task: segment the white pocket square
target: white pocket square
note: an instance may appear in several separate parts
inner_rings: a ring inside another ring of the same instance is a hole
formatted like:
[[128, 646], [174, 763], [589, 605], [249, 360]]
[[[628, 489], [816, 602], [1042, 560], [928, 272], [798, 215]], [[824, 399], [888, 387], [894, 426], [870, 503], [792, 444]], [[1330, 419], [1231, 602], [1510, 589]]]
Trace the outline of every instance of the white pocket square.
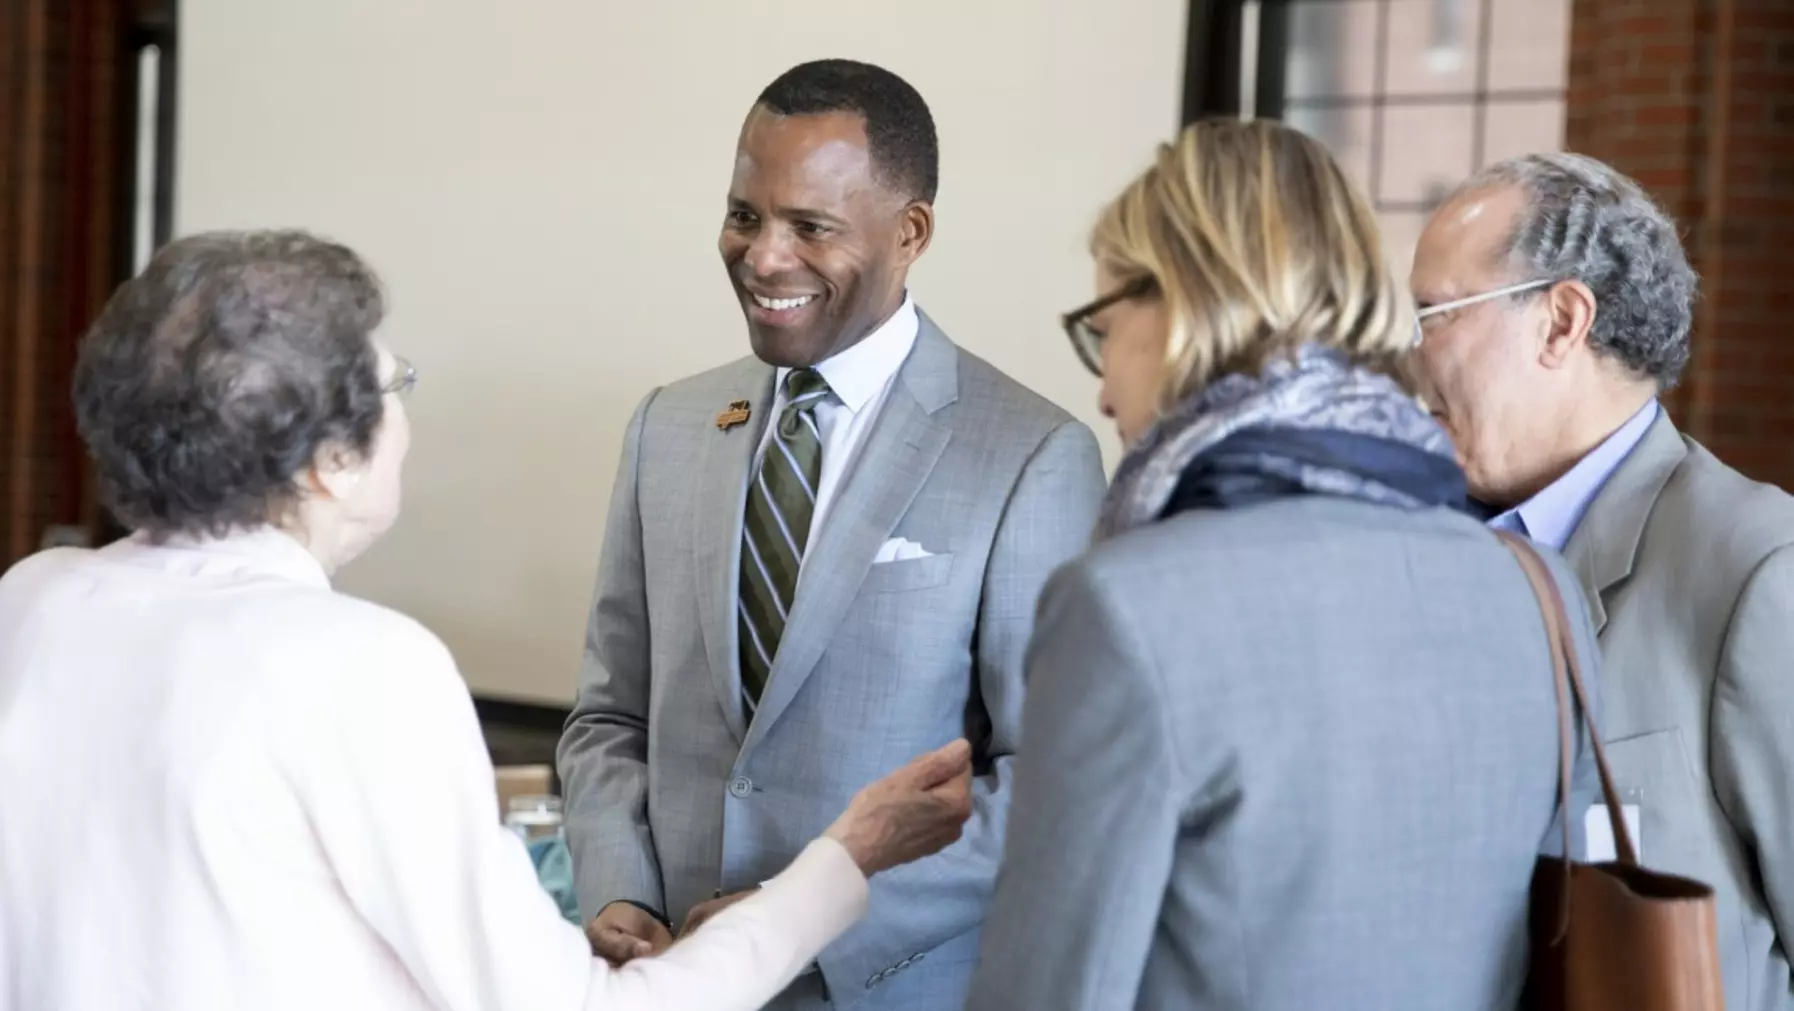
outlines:
[[901, 537], [894, 537], [884, 542], [873, 559], [873, 564], [880, 564], [933, 557], [933, 553], [927, 550], [917, 543]]

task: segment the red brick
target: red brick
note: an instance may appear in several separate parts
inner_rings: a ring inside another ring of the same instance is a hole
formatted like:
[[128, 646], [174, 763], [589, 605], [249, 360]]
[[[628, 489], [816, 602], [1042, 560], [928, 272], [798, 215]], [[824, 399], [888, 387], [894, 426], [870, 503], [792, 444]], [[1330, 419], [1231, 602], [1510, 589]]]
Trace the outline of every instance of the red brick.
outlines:
[[1678, 38], [1671, 36], [1672, 41], [1653, 41], [1641, 42], [1636, 49], [1636, 58], [1632, 65], [1636, 67], [1659, 70], [1686, 65], [1696, 59], [1696, 41], [1685, 37]]
[[1735, 40], [1731, 49], [1729, 62], [1734, 73], [1741, 69], [1762, 67], [1768, 65], [1771, 60], [1771, 48], [1765, 39], [1759, 38]]
[[1636, 16], [1617, 19], [1613, 23], [1602, 26], [1611, 39], [1637, 39], [1651, 37], [1672, 37], [1680, 26], [1668, 16]]
[[1732, 279], [1758, 281], [1786, 281], [1790, 275], [1787, 261], [1762, 257], [1740, 257], [1725, 261], [1724, 266], [1725, 275], [1728, 280]]
[[1728, 195], [1725, 202], [1725, 213], [1739, 218], [1738, 227], [1751, 230], [1751, 234], [1758, 237], [1787, 238], [1788, 220], [1794, 219], [1794, 197], [1784, 196], [1746, 196]]
[[1794, 67], [1786, 70], [1776, 69], [1739, 69], [1734, 71], [1731, 80], [1732, 94], [1736, 96], [1759, 97], [1784, 93], [1794, 81]]
[[1602, 146], [1602, 155], [1608, 160], [1623, 160], [1635, 169], [1646, 167], [1658, 168], [1669, 167], [1680, 167], [1686, 160], [1672, 146], [1666, 145], [1661, 136], [1635, 133], [1616, 138]]
[[1621, 97], [1654, 98], [1679, 97], [1687, 94], [1687, 75], [1675, 73], [1638, 73], [1628, 75], [1613, 82], [1609, 94]]
[[1765, 411], [1761, 408], [1781, 408], [1790, 395], [1784, 377], [1759, 375], [1755, 377], [1740, 376], [1725, 383], [1723, 387], [1727, 401], [1742, 414], [1760, 424], [1766, 414], [1785, 415], [1782, 411]]
[[1648, 105], [1638, 108], [1633, 115], [1636, 123], [1641, 127], [1656, 126], [1689, 126], [1696, 122], [1699, 117], [1699, 111], [1691, 104], [1671, 103], [1667, 102]]
[[[1794, 270], [1786, 242], [1794, 233], [1794, 6], [1786, 0], [1739, 0], [1726, 70], [1731, 97], [1724, 130], [1716, 133], [1709, 109], [1716, 77], [1713, 66], [1714, 0], [1573, 0], [1565, 146], [1601, 157], [1639, 180], [1682, 225], [1690, 257], [1707, 272], [1696, 340], [1702, 353], [1669, 403], [1674, 417], [1723, 458], [1753, 476], [1794, 488]], [[1714, 154], [1725, 167], [1723, 202], [1712, 207], [1706, 179]], [[1707, 241], [1718, 239], [1720, 259], [1709, 265]]]
[[[1787, 319], [1787, 315], [1794, 314], [1794, 285], [1783, 285], [1783, 287], [1775, 287], [1764, 292], [1762, 304], [1769, 314]], [[1794, 341], [1789, 341], [1790, 348], [1794, 348]]]
[[1679, 188], [1685, 184], [1688, 178], [1688, 171], [1680, 167], [1634, 170], [1631, 174], [1636, 181], [1656, 195], [1659, 188], [1668, 189]]
[[1763, 357], [1755, 347], [1741, 346], [1735, 341], [1717, 341], [1706, 353], [1701, 363], [1709, 375], [1734, 374], [1759, 368]]
[[1787, 31], [1789, 27], [1789, 17], [1785, 10], [1754, 9], [1748, 4], [1741, 4], [1735, 14], [1734, 30], [1741, 34], [1757, 32], [1768, 32]]

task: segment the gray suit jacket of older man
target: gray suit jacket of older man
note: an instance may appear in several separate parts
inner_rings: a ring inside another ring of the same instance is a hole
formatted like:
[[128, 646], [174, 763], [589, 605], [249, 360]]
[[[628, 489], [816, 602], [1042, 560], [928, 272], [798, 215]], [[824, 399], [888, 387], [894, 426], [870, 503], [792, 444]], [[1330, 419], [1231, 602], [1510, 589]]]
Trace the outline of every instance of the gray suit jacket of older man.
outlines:
[[[1529, 887], [1540, 850], [1560, 851], [1558, 713], [1550, 653], [1538, 604], [1518, 563], [1480, 523], [1449, 510], [1410, 511], [1310, 496], [1232, 511], [1186, 513], [1115, 539], [1057, 574], [1046, 591], [1029, 660], [1029, 688], [1006, 857], [970, 1005], [976, 1011], [1172, 1008], [1194, 1011], [1371, 1011], [1514, 1008], [1524, 979]], [[1546, 551], [1568, 603], [1586, 672], [1596, 672], [1595, 640], [1567, 565]], [[1582, 791], [1592, 784], [1585, 737], [1577, 737]]]
[[1779, 489], [1750, 481], [1718, 460], [1661, 416], [1598, 494], [1564, 550], [1584, 585], [1604, 656], [1607, 748], [1620, 789], [1634, 791], [1641, 815], [1641, 857], [1648, 866], [1703, 879], [1719, 892], [1718, 932], [1727, 1002], [1732, 1011], [1794, 1009], [1787, 945], [1794, 936], [1794, 499]]
[[[1086, 426], [952, 344], [927, 318], [809, 551], [774, 667], [751, 723], [744, 718], [738, 667], [736, 604], [744, 494], [774, 395], [774, 369], [752, 358], [670, 385], [646, 398], [629, 425], [607, 526], [578, 699], [559, 751], [582, 912], [589, 917], [614, 900], [637, 901], [679, 919], [697, 902], [754, 886], [779, 870], [839, 815], [857, 790], [921, 753], [968, 734], [976, 749], [975, 811], [962, 839], [939, 855], [875, 877], [868, 919], [834, 944], [775, 1006], [898, 1008], [948, 1008], [963, 1005], [1000, 856], [1023, 696], [1023, 660], [1039, 592], [1052, 571], [1087, 545], [1104, 485], [1099, 449]], [[882, 544], [895, 536], [920, 544], [931, 556], [873, 563]], [[737, 399], [753, 402], [749, 424], [719, 430], [717, 414]]]

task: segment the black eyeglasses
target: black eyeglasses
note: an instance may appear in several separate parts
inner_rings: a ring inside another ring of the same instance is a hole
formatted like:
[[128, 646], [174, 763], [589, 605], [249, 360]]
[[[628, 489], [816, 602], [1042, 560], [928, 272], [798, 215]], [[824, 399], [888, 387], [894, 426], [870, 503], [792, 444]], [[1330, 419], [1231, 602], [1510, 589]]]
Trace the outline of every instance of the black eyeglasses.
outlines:
[[1092, 325], [1093, 317], [1118, 302], [1152, 293], [1157, 289], [1156, 281], [1150, 276], [1141, 276], [1124, 284], [1114, 291], [1062, 316], [1062, 324], [1080, 360], [1093, 375], [1102, 376], [1101, 344], [1106, 336]]

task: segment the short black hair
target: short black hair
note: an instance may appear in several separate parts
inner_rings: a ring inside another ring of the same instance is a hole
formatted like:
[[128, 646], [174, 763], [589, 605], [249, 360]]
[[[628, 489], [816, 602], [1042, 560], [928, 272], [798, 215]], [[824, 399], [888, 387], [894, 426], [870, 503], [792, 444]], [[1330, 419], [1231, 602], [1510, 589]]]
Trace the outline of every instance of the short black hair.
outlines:
[[939, 169], [938, 139], [932, 115], [922, 96], [900, 76], [875, 65], [844, 59], [829, 59], [802, 63], [781, 75], [760, 94], [757, 104], [778, 115], [806, 115], [839, 112], [852, 113], [864, 119], [870, 157], [877, 172], [908, 199], [932, 202], [937, 193]]
[[383, 395], [372, 334], [384, 314], [384, 299], [377, 277], [352, 250], [299, 231], [206, 233], [178, 239], [159, 250], [142, 274], [119, 287], [82, 342], [73, 382], [77, 427], [95, 464], [103, 498], [122, 523], [159, 541], [175, 535], [216, 536], [279, 521], [302, 494], [295, 480], [327, 444], [365, 455], [383, 418]]

